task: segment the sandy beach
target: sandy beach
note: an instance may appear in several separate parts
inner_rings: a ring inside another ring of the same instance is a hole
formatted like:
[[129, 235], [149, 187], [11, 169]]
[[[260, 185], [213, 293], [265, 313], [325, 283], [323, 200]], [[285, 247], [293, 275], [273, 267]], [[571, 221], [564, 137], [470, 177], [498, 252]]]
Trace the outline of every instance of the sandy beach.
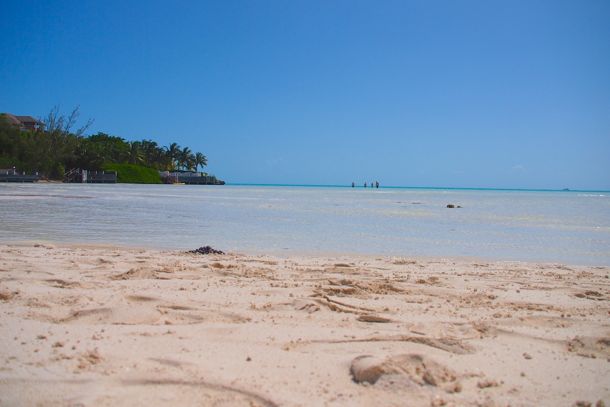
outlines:
[[274, 257], [237, 254], [211, 255], [114, 247], [35, 244], [0, 245], [0, 405], [58, 405], [113, 406], [119, 405], [378, 406], [510, 406], [610, 405], [610, 268], [602, 267], [447, 259], [349, 256], [327, 257]]

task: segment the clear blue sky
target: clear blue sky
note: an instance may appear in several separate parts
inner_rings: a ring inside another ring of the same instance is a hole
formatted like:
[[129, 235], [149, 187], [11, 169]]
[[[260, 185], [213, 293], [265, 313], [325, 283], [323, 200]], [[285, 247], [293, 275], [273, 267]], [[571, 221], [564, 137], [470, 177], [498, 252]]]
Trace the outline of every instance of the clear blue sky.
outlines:
[[150, 137], [165, 145], [175, 141], [209, 157], [209, 171], [231, 182], [342, 184], [378, 180], [384, 185], [610, 189], [610, 0], [444, 1], [269, 0], [251, 1], [4, 1], [0, 12], [0, 111], [43, 116], [56, 104], [66, 111], [79, 104], [83, 118], [94, 118], [93, 132], [102, 131], [132, 140]]

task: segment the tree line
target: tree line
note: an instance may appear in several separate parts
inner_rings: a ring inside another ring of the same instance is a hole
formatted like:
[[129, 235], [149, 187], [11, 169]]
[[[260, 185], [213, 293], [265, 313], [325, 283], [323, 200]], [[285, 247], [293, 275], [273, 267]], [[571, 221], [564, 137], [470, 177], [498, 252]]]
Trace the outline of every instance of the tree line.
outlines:
[[101, 170], [104, 165], [109, 163], [124, 164], [136, 164], [159, 170], [196, 170], [207, 165], [207, 157], [199, 152], [194, 152], [188, 147], [182, 147], [173, 142], [168, 146], [161, 146], [153, 140], [128, 141], [120, 137], [101, 132], [88, 136], [83, 135], [93, 121], [89, 121], [82, 127], [75, 129], [79, 113], [77, 107], [70, 115], [64, 116], [55, 107], [42, 121], [41, 129], [34, 131], [23, 130], [8, 121], [4, 116], [0, 114], [0, 168], [13, 168], [30, 173], [35, 172], [53, 179], [61, 179], [66, 171], [73, 168], [81, 168], [91, 170]]

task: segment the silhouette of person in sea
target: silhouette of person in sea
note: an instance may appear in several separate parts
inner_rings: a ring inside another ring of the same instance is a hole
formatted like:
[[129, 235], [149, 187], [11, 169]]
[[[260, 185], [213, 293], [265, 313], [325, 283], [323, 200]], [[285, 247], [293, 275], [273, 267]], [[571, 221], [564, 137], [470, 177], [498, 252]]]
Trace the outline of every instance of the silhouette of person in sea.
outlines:
[[353, 189], [355, 187], [355, 183], [353, 181], [351, 185]]
[[375, 185], [378, 190], [379, 187], [379, 183], [380, 182], [376, 181]]
[[367, 188], [367, 184], [365, 181], [364, 186], [364, 188]]

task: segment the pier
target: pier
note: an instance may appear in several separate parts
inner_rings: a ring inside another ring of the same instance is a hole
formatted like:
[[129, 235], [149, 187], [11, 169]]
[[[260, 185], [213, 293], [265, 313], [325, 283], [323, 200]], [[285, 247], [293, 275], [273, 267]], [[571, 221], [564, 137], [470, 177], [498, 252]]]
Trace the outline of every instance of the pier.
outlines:
[[167, 184], [175, 184], [198, 185], [225, 185], [224, 181], [218, 179], [214, 176], [199, 172], [189, 171], [160, 171], [160, 175], [163, 182]]
[[20, 173], [14, 169], [0, 169], [0, 182], [30, 183], [36, 182], [39, 180], [39, 176], [37, 173], [33, 174], [27, 174], [24, 172]]
[[64, 174], [64, 182], [69, 183], [117, 183], [117, 173], [114, 171], [93, 171], [81, 169], [72, 169]]

